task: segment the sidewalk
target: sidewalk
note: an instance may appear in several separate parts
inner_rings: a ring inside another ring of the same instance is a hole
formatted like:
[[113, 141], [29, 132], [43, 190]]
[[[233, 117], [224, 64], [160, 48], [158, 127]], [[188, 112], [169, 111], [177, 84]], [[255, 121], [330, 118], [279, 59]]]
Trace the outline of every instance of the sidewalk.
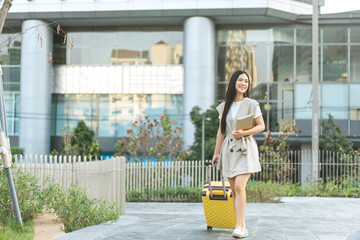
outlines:
[[[246, 213], [247, 227], [249, 231], [249, 240], [283, 240], [310, 240], [314, 239], [339, 240], [351, 240], [360, 239], [360, 199], [348, 198], [311, 198], [301, 197], [299, 198], [282, 198], [283, 203], [248, 203]], [[206, 222], [201, 203], [126, 203], [126, 216], [120, 216], [119, 220], [111, 224], [103, 224], [82, 229], [62, 236], [58, 240], [68, 240], [72, 239], [83, 240], [148, 239], [182, 239], [186, 240], [213, 239], [235, 239], [231, 237], [232, 229], [214, 229], [210, 231], [206, 231]]]

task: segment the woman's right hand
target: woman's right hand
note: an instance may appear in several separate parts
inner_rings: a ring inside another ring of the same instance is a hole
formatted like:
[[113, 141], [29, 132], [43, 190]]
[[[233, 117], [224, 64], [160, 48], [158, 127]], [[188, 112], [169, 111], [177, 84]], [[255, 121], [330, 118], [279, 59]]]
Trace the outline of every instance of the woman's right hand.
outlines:
[[220, 155], [219, 157], [219, 154], [214, 154], [216, 155], [213, 155], [212, 161], [212, 165], [215, 166], [217, 166], [219, 159]]

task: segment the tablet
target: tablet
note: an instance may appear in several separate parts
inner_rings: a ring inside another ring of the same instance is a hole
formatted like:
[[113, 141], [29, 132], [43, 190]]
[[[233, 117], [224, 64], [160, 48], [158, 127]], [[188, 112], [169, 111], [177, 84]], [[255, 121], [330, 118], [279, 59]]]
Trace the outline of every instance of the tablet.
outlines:
[[247, 115], [237, 119], [236, 122], [236, 130], [247, 130], [252, 128], [253, 126], [253, 114], [249, 114], [251, 115]]

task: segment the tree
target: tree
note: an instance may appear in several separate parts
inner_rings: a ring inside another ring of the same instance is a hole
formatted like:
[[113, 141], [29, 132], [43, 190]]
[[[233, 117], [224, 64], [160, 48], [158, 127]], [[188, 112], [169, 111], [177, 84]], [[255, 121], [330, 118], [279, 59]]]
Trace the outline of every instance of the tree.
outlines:
[[202, 157], [202, 119], [204, 116], [204, 158], [208, 160], [212, 159], [215, 145], [216, 143], [216, 137], [218, 129], [219, 123], [219, 114], [216, 108], [219, 104], [215, 103], [208, 109], [203, 113], [200, 112], [201, 108], [197, 106], [193, 107], [191, 113], [190, 111], [190, 116], [191, 120], [195, 127], [194, 140], [193, 144], [190, 148], [190, 154], [188, 159], [195, 160], [200, 160]]
[[120, 156], [126, 155], [129, 160], [137, 161], [146, 159], [167, 160], [169, 157], [174, 160], [181, 160], [187, 157], [187, 152], [180, 149], [184, 144], [181, 136], [182, 132], [182, 128], [178, 126], [177, 120], [171, 120], [165, 113], [161, 115], [160, 120], [155, 119], [151, 120], [146, 114], [143, 120], [135, 121], [127, 131], [127, 136], [122, 137], [114, 146], [119, 150], [115, 155]]
[[[326, 182], [328, 177], [343, 176], [337, 181], [341, 182], [343, 177], [345, 179], [349, 172], [355, 172], [359, 171], [357, 166], [359, 159], [359, 152], [353, 150], [353, 144], [351, 140], [347, 138], [342, 132], [341, 128], [336, 124], [332, 115], [328, 114], [329, 119], [321, 121], [322, 132], [319, 138], [319, 148], [324, 151], [321, 160], [325, 167], [320, 170], [320, 174], [321, 174]], [[347, 168], [338, 166], [344, 164], [350, 164]]]
[[62, 133], [63, 141], [61, 154], [67, 155], [86, 156], [89, 158], [100, 158], [101, 149], [100, 148], [99, 143], [94, 141], [93, 138], [95, 134], [93, 130], [92, 130], [86, 125], [84, 121], [79, 121], [76, 127], [72, 130], [68, 127], [62, 129], [63, 135]]
[[347, 138], [346, 137], [342, 132], [340, 127], [339, 126], [335, 124], [333, 116], [330, 114], [328, 114], [329, 119], [321, 121], [321, 124], [322, 132], [319, 138], [319, 143], [320, 149], [326, 151], [330, 151], [344, 153], [350, 153], [353, 149], [353, 144], [351, 140]]
[[4, 0], [3, 4], [0, 10], [0, 36], [1, 36], [3, 29], [3, 28], [7, 14], [10, 9], [12, 5], [13, 0]]
[[281, 133], [280, 135], [279, 133], [277, 139], [274, 139], [269, 130], [265, 138], [264, 144], [259, 147], [260, 155], [260, 159], [261, 163], [267, 163], [262, 166], [262, 171], [260, 172], [262, 180], [267, 181], [269, 180], [279, 182], [285, 182], [291, 180], [294, 173], [296, 169], [292, 166], [290, 156], [289, 158], [290, 149], [290, 145], [287, 141], [291, 135], [296, 135], [302, 132], [291, 120], [280, 129]]

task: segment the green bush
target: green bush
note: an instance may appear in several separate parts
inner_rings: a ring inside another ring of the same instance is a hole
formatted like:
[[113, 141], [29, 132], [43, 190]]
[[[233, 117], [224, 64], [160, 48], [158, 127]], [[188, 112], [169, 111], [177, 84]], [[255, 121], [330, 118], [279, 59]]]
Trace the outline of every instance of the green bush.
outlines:
[[88, 226], [95, 225], [105, 222], [117, 220], [119, 216], [120, 212], [115, 203], [109, 204], [104, 201], [100, 201], [89, 198], [85, 189], [77, 187], [73, 185], [67, 190], [58, 184], [50, 184], [44, 191], [44, 197], [47, 209], [49, 212], [53, 209], [56, 214], [60, 218], [64, 225], [64, 231], [69, 232], [77, 230]]
[[[86, 190], [72, 185], [66, 192], [61, 185], [47, 182], [47, 187], [42, 190], [36, 178], [28, 173], [18, 169], [13, 176], [16, 191], [22, 218], [25, 224], [33, 219], [37, 216], [43, 213], [44, 207], [49, 212], [55, 211], [62, 221], [64, 225], [64, 231], [69, 232], [89, 226], [118, 219], [120, 212], [115, 203], [109, 204], [104, 201], [99, 201], [88, 197]], [[11, 206], [11, 199], [8, 193], [9, 189], [7, 179], [5, 175], [5, 171], [0, 162], [0, 225], [9, 225], [15, 219], [13, 210]]]
[[[276, 203], [281, 202], [281, 197], [309, 197], [313, 196], [322, 197], [360, 197], [359, 183], [355, 181], [345, 180], [341, 184], [337, 184], [337, 181], [319, 181], [315, 183], [303, 185], [286, 182], [287, 183], [277, 183], [272, 181], [262, 182], [250, 180], [247, 185], [246, 191], [247, 193], [247, 202]], [[202, 187], [167, 187], [154, 190], [144, 189], [143, 191], [139, 190], [135, 190], [127, 191], [126, 198], [128, 202], [201, 202]]]
[[182, 125], [175, 120], [171, 120], [169, 116], [164, 112], [159, 119], [151, 119], [145, 114], [143, 119], [139, 121], [135, 121], [131, 124], [131, 128], [127, 130], [127, 135], [122, 137], [114, 146], [118, 150], [115, 154], [115, 156], [127, 156], [128, 161], [138, 161], [142, 159], [155, 159], [159, 161], [163, 161], [169, 158], [173, 160], [181, 160], [187, 157], [188, 153], [181, 148], [185, 143], [182, 139]]
[[280, 197], [309, 197], [313, 196], [322, 197], [360, 197], [359, 183], [355, 181], [347, 180], [343, 180], [341, 184], [339, 184], [334, 180], [329, 180], [325, 181], [321, 179], [320, 181], [306, 184], [302, 185], [298, 184], [287, 183], [281, 184], [270, 181], [266, 182], [262, 182], [250, 181], [247, 186], [247, 195], [251, 197], [247, 198], [249, 202], [267, 202], [267, 199], [274, 199]]
[[202, 187], [175, 187], [177, 188], [170, 187], [166, 187], [155, 190], [144, 189], [144, 191], [139, 190], [135, 190], [127, 191], [126, 198], [128, 202], [201, 202], [201, 195]]
[[25, 149], [17, 146], [14, 146], [13, 148], [12, 146], [10, 150], [12, 155], [18, 155], [16, 154], [23, 155], [24, 155], [25, 151]]
[[[95, 134], [91, 128], [87, 126], [85, 122], [81, 120], [78, 122], [76, 127], [72, 129], [68, 126], [61, 129], [62, 133], [63, 142], [61, 145], [61, 149], [60, 154], [68, 156], [70, 155], [81, 156], [87, 156], [90, 160], [90, 158], [94, 159], [100, 159], [100, 155], [101, 151], [99, 143], [95, 142], [93, 138]], [[58, 155], [59, 151], [57, 150], [53, 150], [50, 155]]]
[[[42, 193], [36, 178], [27, 173], [22, 172], [21, 170], [17, 170], [14, 175], [14, 183], [16, 191], [21, 214], [23, 221], [25, 222], [33, 219], [37, 216], [42, 213], [43, 206], [42, 197]], [[11, 198], [9, 194], [9, 188], [5, 172], [5, 171], [0, 164], [1, 171], [0, 169], [0, 222], [4, 222], [8, 218], [14, 217], [14, 213], [11, 205]]]

